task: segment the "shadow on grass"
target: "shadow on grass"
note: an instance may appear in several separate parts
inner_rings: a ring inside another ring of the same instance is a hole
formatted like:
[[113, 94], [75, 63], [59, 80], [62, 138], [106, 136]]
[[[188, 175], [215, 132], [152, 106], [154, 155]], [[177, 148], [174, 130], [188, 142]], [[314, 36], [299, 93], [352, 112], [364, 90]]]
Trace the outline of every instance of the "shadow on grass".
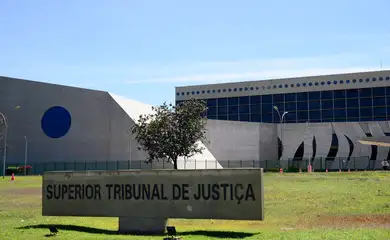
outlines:
[[118, 234], [118, 231], [113, 230], [109, 230], [96, 228], [79, 226], [74, 225], [52, 224], [41, 224], [37, 225], [30, 225], [22, 227], [17, 228], [20, 229], [47, 229], [49, 232], [49, 227], [54, 226], [60, 231], [61, 230], [72, 231], [88, 233], [99, 234], [104, 234], [109, 235]]
[[[87, 233], [95, 234], [116, 235], [121, 234], [115, 230], [109, 230], [90, 227], [86, 227], [74, 225], [52, 224], [41, 224], [37, 225], [30, 225], [22, 227], [16, 229], [47, 229], [49, 232], [49, 227], [54, 226], [59, 230], [71, 231]], [[178, 231], [178, 236], [185, 236], [192, 235], [209, 237], [220, 238], [234, 238], [241, 239], [255, 235], [255, 233], [236, 232], [228, 231], [188, 231], [182, 232]], [[129, 235], [136, 235], [165, 236], [165, 234], [151, 234], [133, 233]], [[47, 234], [46, 237], [50, 237], [53, 235]]]
[[229, 231], [188, 231], [184, 232], [178, 232], [178, 236], [194, 235], [201, 236], [217, 238], [233, 238], [242, 239], [248, 237], [250, 237], [256, 235], [256, 233], [237, 232]]

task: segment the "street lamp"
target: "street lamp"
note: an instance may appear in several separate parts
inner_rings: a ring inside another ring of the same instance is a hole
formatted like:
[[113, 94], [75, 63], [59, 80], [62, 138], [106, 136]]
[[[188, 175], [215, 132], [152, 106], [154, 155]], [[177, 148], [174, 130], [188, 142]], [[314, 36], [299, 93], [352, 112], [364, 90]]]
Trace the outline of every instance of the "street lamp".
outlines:
[[132, 132], [131, 129], [127, 131], [127, 133], [129, 137], [129, 142], [128, 146], [129, 152], [129, 169], [133, 168], [132, 167], [131, 164], [132, 166], [132, 158], [131, 143], [131, 136]]
[[25, 159], [25, 164], [24, 164], [25, 166], [24, 171], [25, 177], [27, 174], [27, 158], [28, 144], [28, 140], [26, 136], [24, 136], [25, 142], [25, 157], [24, 161]]
[[8, 127], [7, 120], [4, 114], [0, 112], [1, 117], [2, 116], [5, 128], [4, 137], [4, 148], [3, 152], [4, 150], [3, 157], [3, 179], [5, 178], [6, 166], [5, 167], [6, 162], [7, 152], [7, 135]]
[[[5, 128], [4, 137], [4, 145], [3, 162], [3, 179], [5, 178], [6, 168], [5, 170], [6, 166], [7, 149], [7, 137], [8, 125], [7, 120], [4, 114], [0, 112], [0, 115], [3, 119], [4, 124]], [[21, 107], [19, 106], [15, 106], [15, 109], [19, 109]]]
[[273, 106], [273, 109], [278, 113], [280, 120], [280, 127], [281, 131], [280, 129], [281, 135], [281, 149], [282, 147], [281, 151], [282, 153], [281, 155], [283, 156], [284, 147], [283, 138], [284, 123], [283, 122], [285, 115], [289, 113], [286, 111], [281, 115], [279, 110], [277, 106]]

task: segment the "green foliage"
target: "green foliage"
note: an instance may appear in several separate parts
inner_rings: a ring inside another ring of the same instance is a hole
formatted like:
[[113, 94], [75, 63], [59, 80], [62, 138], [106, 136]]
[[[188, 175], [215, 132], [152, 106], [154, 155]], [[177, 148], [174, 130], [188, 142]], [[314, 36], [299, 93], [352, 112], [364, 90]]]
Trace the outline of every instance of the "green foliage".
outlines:
[[132, 132], [136, 134], [136, 139], [140, 145], [139, 149], [146, 151], [149, 155], [147, 162], [166, 160], [174, 163], [174, 169], [177, 169], [177, 159], [180, 157], [190, 157], [201, 152], [205, 149], [199, 146], [199, 141], [206, 141], [205, 132], [206, 118], [201, 115], [207, 110], [205, 101], [201, 100], [191, 99], [176, 106], [164, 102], [162, 106], [153, 107], [154, 113], [140, 116], [137, 124], [133, 127]]

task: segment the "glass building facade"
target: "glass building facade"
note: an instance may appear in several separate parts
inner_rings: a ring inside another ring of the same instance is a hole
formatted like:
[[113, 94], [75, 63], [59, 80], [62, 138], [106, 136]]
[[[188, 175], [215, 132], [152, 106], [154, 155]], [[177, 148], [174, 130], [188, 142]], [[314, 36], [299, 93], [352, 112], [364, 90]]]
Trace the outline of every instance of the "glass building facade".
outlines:
[[260, 95], [206, 99], [208, 108], [207, 115], [208, 119], [226, 120], [250, 122], [279, 123], [280, 119], [278, 114], [274, 107], [276, 105], [281, 115], [285, 111], [289, 112], [285, 116], [284, 122], [289, 123], [320, 122], [346, 122], [369, 121], [381, 121], [390, 120], [390, 87], [375, 87], [371, 88], [346, 89], [279, 94]]

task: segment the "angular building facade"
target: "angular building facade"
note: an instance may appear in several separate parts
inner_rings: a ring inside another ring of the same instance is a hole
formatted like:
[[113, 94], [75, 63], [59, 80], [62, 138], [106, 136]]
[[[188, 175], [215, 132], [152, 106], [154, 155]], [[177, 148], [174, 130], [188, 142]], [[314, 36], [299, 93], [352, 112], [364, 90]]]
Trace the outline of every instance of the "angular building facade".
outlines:
[[[358, 160], [353, 162], [356, 168], [380, 168], [381, 160], [390, 158], [389, 149], [382, 147], [358, 144], [358, 140], [365, 137], [378, 137], [390, 135], [389, 121], [390, 117], [390, 71], [357, 72], [356, 73], [305, 77], [231, 83], [180, 87], [176, 87], [176, 103], [193, 98], [206, 100], [208, 105], [207, 118], [219, 121], [236, 122], [243, 124], [276, 124], [279, 146], [279, 159], [285, 160], [290, 159], [298, 161], [305, 158], [311, 160], [316, 165], [316, 159], [325, 159], [326, 168], [335, 168], [352, 163], [351, 159]], [[253, 140], [244, 136], [234, 136], [247, 144], [253, 144]], [[269, 138], [269, 135], [262, 135], [261, 138]], [[324, 161], [317, 161], [323, 167]]]
[[[16, 166], [21, 166], [25, 164], [33, 166], [32, 173], [39, 174], [46, 170], [99, 170], [173, 168], [173, 164], [162, 161], [151, 164], [146, 164], [147, 153], [138, 150], [138, 144], [130, 130], [136, 123], [140, 115], [152, 113], [152, 106], [129, 99], [107, 92], [59, 85], [6, 77], [0, 77], [0, 172], [3, 173], [3, 165], [5, 161], [5, 169]], [[222, 168], [209, 148], [216, 149], [216, 145], [209, 145], [203, 153], [196, 155], [190, 159], [181, 158], [178, 162], [178, 168]], [[214, 135], [214, 130], [208, 131], [209, 136]]]

